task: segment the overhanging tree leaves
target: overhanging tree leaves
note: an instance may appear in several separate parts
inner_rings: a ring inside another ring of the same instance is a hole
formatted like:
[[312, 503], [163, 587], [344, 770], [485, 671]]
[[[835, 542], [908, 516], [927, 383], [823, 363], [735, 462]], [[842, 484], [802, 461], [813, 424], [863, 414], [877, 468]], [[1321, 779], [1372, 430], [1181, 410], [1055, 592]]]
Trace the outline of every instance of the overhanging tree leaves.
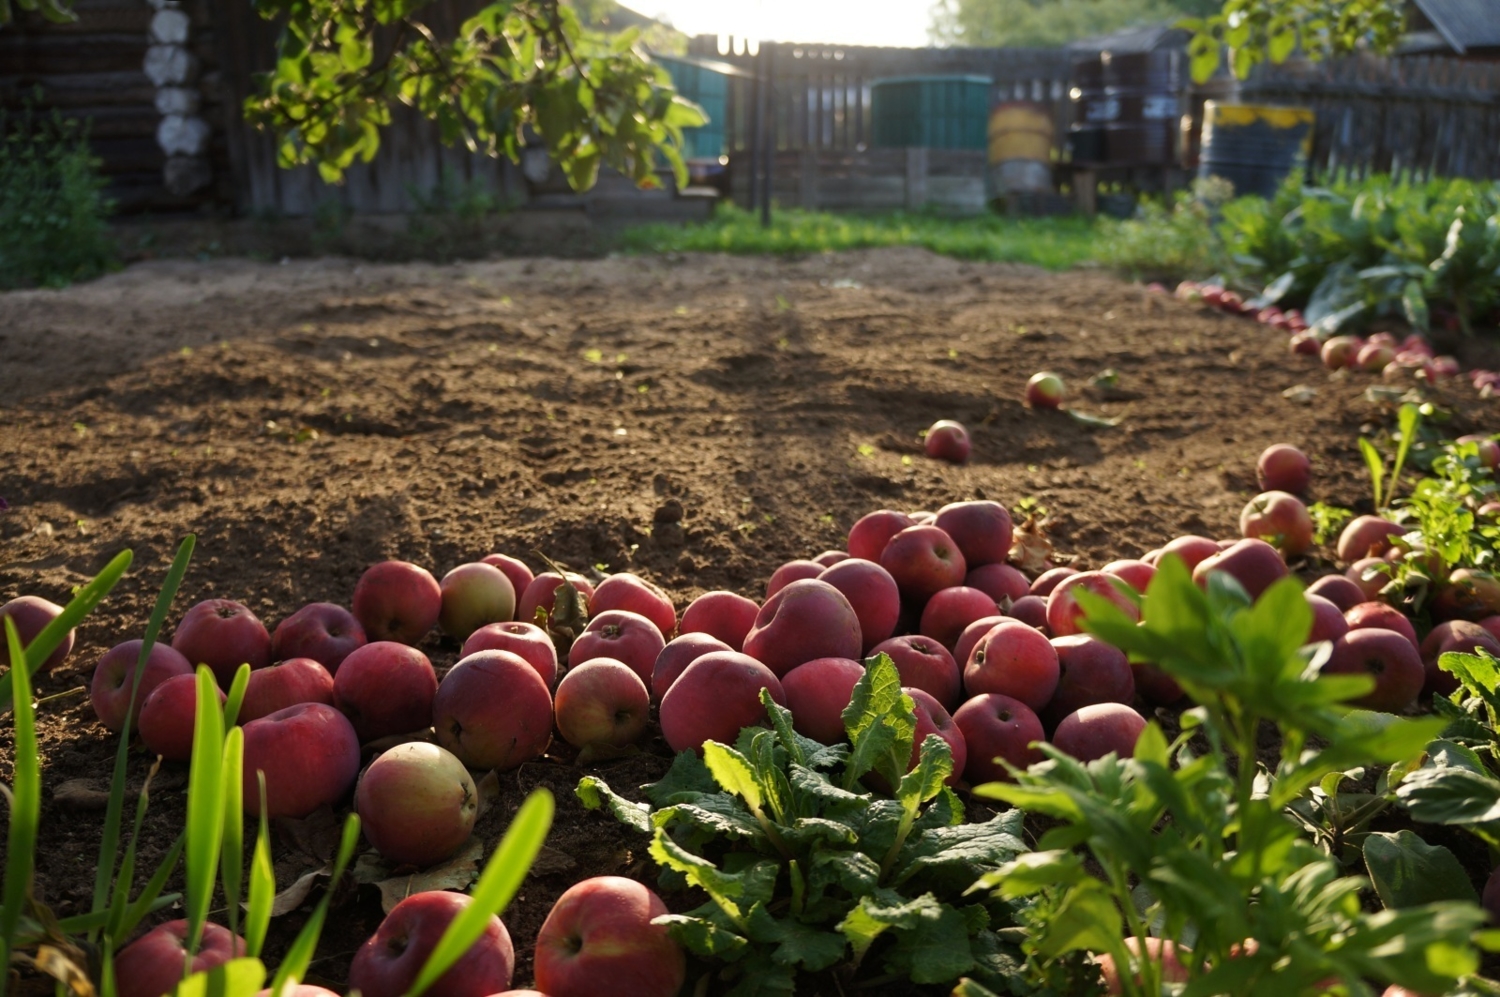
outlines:
[[1365, 51], [1386, 55], [1394, 49], [1403, 28], [1402, 5], [1391, 0], [1225, 0], [1222, 9], [1211, 17], [1184, 21], [1179, 25], [1195, 32], [1189, 46], [1193, 79], [1203, 82], [1216, 72], [1227, 49], [1230, 68], [1237, 77], [1245, 77], [1255, 65], [1268, 60], [1279, 65], [1296, 50], [1313, 60]]

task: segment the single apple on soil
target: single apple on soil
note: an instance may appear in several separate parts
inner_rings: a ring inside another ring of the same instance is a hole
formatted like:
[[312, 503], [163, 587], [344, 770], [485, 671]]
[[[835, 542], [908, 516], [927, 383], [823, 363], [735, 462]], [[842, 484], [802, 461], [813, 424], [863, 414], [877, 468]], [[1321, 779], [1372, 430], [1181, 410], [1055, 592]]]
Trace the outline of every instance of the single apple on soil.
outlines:
[[1308, 591], [1303, 595], [1313, 612], [1313, 619], [1309, 633], [1305, 643], [1316, 643], [1335, 640], [1349, 631], [1349, 625], [1343, 614], [1331, 600]]
[[953, 649], [952, 656], [962, 678], [962, 672], [980, 639], [998, 624], [1010, 618], [1002, 613], [979, 619], [969, 624], [960, 636]]
[[1306, 590], [1306, 594], [1319, 596], [1331, 602], [1341, 613], [1345, 612], [1362, 602], [1369, 601], [1366, 593], [1359, 585], [1342, 575], [1335, 574], [1321, 577], [1312, 583]]
[[[187, 952], [188, 921], [175, 920], [159, 925], [124, 947], [113, 959], [117, 997], [160, 997], [173, 991], [183, 978]], [[207, 921], [204, 925], [198, 950], [186, 967], [191, 973], [205, 972], [245, 954], [245, 940], [219, 925]]]
[[835, 586], [817, 579], [803, 579], [789, 584], [761, 607], [754, 626], [746, 636], [744, 653], [764, 664], [778, 677], [806, 661], [821, 657], [857, 658], [861, 652], [862, 639], [858, 617], [847, 599]]
[[269, 817], [305, 818], [321, 806], [332, 806], [344, 798], [355, 783], [360, 767], [360, 744], [353, 727], [341, 712], [324, 703], [300, 703], [243, 724], [243, 806], [246, 814], [257, 818], [261, 813], [258, 771], [265, 774], [266, 812]]
[[1425, 671], [1417, 648], [1402, 634], [1383, 629], [1354, 629], [1333, 642], [1332, 654], [1322, 668], [1322, 675], [1369, 675], [1375, 679], [1375, 689], [1350, 704], [1368, 709], [1399, 713], [1415, 700], [1422, 689], [1425, 679]]
[[549, 997], [599, 997], [606, 992], [612, 997], [674, 997], [684, 985], [687, 960], [680, 944], [670, 935], [665, 925], [651, 923], [669, 911], [654, 891], [629, 878], [602, 875], [579, 882], [560, 895], [538, 933], [535, 952], [536, 986]]
[[967, 763], [967, 743], [961, 730], [955, 723], [949, 711], [935, 698], [922, 689], [903, 686], [902, 691], [912, 699], [916, 723], [912, 751], [907, 771], [914, 769], [919, 762], [921, 747], [929, 735], [936, 734], [948, 745], [953, 767], [952, 772], [945, 781], [949, 786], [956, 785], [963, 777]]
[[[365, 997], [401, 997], [408, 993], [450, 923], [474, 901], [468, 895], [447, 891], [427, 891], [408, 896], [391, 909], [373, 936], [357, 951], [349, 969], [348, 986]], [[437, 997], [486, 997], [509, 988], [514, 968], [514, 953], [511, 938], [501, 919], [491, 915], [482, 934], [426, 992]]]
[[1180, 558], [1189, 571], [1194, 571], [1200, 562], [1219, 553], [1220, 548], [1216, 540], [1196, 535], [1188, 535], [1175, 538], [1162, 547], [1162, 559], [1171, 554]]
[[745, 637], [754, 624], [760, 607], [753, 600], [730, 591], [717, 590], [704, 593], [688, 605], [682, 616], [679, 626], [680, 634], [702, 633], [710, 635], [737, 651], [742, 650]]
[[[22, 647], [28, 647], [48, 624], [62, 613], [63, 607], [37, 596], [22, 595], [0, 606], [0, 621], [9, 618], [14, 622]], [[70, 630], [62, 641], [38, 668], [36, 674], [46, 674], [62, 663], [71, 652], [75, 642], [76, 630]], [[0, 660], [9, 666], [9, 653], [0, 654]], [[0, 622], [0, 640], [4, 640], [5, 626]]]
[[1064, 400], [1065, 388], [1063, 380], [1056, 374], [1049, 372], [1039, 372], [1029, 379], [1025, 389], [1025, 401], [1034, 409], [1058, 409]]
[[1030, 707], [1016, 699], [999, 694], [985, 694], [970, 698], [953, 715], [954, 722], [964, 737], [967, 754], [965, 777], [974, 785], [992, 781], [1010, 781], [1010, 776], [998, 759], [1022, 769], [1045, 758], [1032, 744], [1046, 739], [1042, 724]]
[[1389, 630], [1400, 634], [1408, 639], [1414, 648], [1421, 648], [1415, 629], [1410, 620], [1399, 610], [1383, 602], [1370, 601], [1358, 604], [1347, 611], [1344, 615], [1349, 630], [1368, 629], [1380, 629]]
[[412, 733], [426, 728], [432, 723], [432, 706], [438, 683], [434, 669], [425, 654], [403, 643], [379, 640], [361, 647], [346, 658], [334, 678], [335, 705], [349, 718], [362, 744], [392, 735]]
[[271, 636], [263, 625], [247, 607], [231, 600], [214, 599], [198, 603], [186, 613], [177, 627], [171, 643], [192, 665], [206, 664], [213, 672], [221, 688], [227, 688], [240, 664], [248, 662], [252, 670], [270, 665], [272, 658]]
[[359, 778], [354, 801], [364, 835], [381, 855], [394, 864], [426, 868], [449, 857], [469, 839], [477, 816], [478, 796], [473, 778], [460, 760], [444, 748], [425, 742], [407, 742], [388, 749], [377, 757]]
[[249, 675], [237, 721], [242, 725], [295, 705], [305, 703], [334, 704], [335, 679], [321, 664], [310, 658], [293, 658], [278, 662], [266, 668], [252, 671]]
[[1379, 516], [1363, 515], [1350, 521], [1341, 532], [1336, 548], [1337, 558], [1348, 565], [1365, 558], [1382, 556], [1392, 546], [1393, 538], [1399, 537], [1406, 532], [1404, 528]]
[[1020, 570], [1009, 564], [992, 563], [969, 568], [962, 585], [983, 591], [997, 603], [1002, 605], [1008, 601], [1012, 603], [1030, 594], [1030, 581]]
[[1262, 491], [1281, 491], [1301, 496], [1305, 494], [1310, 484], [1311, 474], [1311, 462], [1303, 452], [1288, 444], [1276, 444], [1263, 451], [1257, 462], [1257, 480]]
[[865, 668], [860, 662], [844, 658], [821, 658], [796, 666], [781, 679], [787, 706], [792, 713], [794, 729], [805, 736], [829, 745], [842, 742], [847, 734], [841, 713], [850, 703], [854, 687], [865, 674]]
[[439, 622], [442, 608], [442, 590], [440, 584], [428, 570], [410, 562], [391, 560], [376, 564], [367, 569], [356, 584], [351, 608], [370, 641], [391, 641], [411, 645], [418, 643]]
[[1284, 557], [1295, 558], [1313, 547], [1314, 526], [1308, 508], [1295, 496], [1285, 491], [1269, 491], [1256, 496], [1245, 507], [1241, 513], [1239, 524], [1242, 537], [1263, 539], [1279, 550]]
[[363, 628], [353, 614], [341, 606], [330, 603], [310, 603], [279, 623], [272, 636], [272, 660], [283, 660], [306, 657], [318, 661], [331, 674], [336, 674], [338, 667], [350, 653], [368, 642]]
[[[549, 571], [537, 575], [519, 599], [516, 616], [517, 620], [536, 624], [542, 626], [549, 623], [555, 605], [556, 591], [563, 583], [563, 576]], [[594, 588], [583, 576], [569, 572], [566, 580], [575, 586], [583, 598], [586, 607], [591, 607], [591, 600], [594, 594]], [[539, 619], [539, 609], [544, 617]]]
[[193, 667], [183, 656], [168, 645], [158, 642], [153, 644], [142, 673], [133, 711], [131, 707], [131, 696], [143, 641], [134, 639], [115, 646], [103, 655], [96, 666], [90, 689], [90, 702], [98, 718], [110, 731], [119, 732], [123, 727], [128, 713], [133, 729], [137, 726], [143, 703], [157, 687], [170, 678], [193, 674]]
[[1029, 595], [1015, 601], [1005, 615], [1032, 627], [1047, 636], [1052, 636], [1047, 623], [1047, 602], [1045, 598], [1033, 595]]
[[1222, 571], [1237, 580], [1252, 599], [1256, 599], [1275, 582], [1288, 574], [1287, 566], [1275, 549], [1264, 540], [1250, 538], [1234, 543], [1218, 553], [1201, 561], [1193, 571], [1193, 581], [1201, 587], [1206, 587], [1209, 574], [1215, 571]]
[[1065, 717], [1086, 706], [1109, 702], [1128, 705], [1133, 701], [1136, 691], [1134, 672], [1125, 652], [1088, 635], [1079, 634], [1052, 638], [1051, 643], [1057, 652], [1059, 663], [1059, 679], [1056, 691], [1041, 715], [1045, 725], [1055, 728]]
[[506, 623], [498, 623], [479, 628], [464, 643], [459, 655], [461, 659], [482, 650], [503, 650], [516, 653], [534, 667], [549, 689], [556, 685], [558, 670], [556, 645], [547, 633], [534, 623], [515, 621]]
[[755, 658], [736, 652], [710, 652], [691, 662], [661, 699], [659, 718], [662, 735], [674, 752], [689, 750], [701, 753], [702, 743], [709, 739], [732, 745], [743, 727], [763, 725], [768, 719], [759, 697], [761, 688], [768, 689], [774, 701], [784, 706], [786, 700], [781, 683], [774, 672]]
[[1107, 563], [1100, 570], [1104, 573], [1121, 579], [1138, 593], [1145, 593], [1156, 573], [1156, 566], [1143, 560], [1131, 559], [1123, 559]]
[[1368, 557], [1355, 561], [1346, 571], [1344, 577], [1358, 589], [1359, 596], [1354, 603], [1378, 600], [1381, 590], [1392, 581], [1392, 564], [1380, 557]]
[[1045, 598], [1049, 597], [1052, 591], [1066, 579], [1079, 573], [1076, 569], [1065, 567], [1055, 567], [1046, 570], [1032, 581], [1028, 594], [1034, 596]]
[[847, 551], [831, 549], [823, 552], [810, 559], [826, 568], [850, 557]]
[[957, 464], [963, 464], [968, 458], [971, 451], [971, 444], [968, 432], [962, 424], [952, 420], [938, 420], [924, 433], [924, 452], [929, 458], [938, 459]]
[[855, 613], [860, 627], [862, 654], [868, 655], [872, 648], [894, 634], [901, 616], [901, 598], [895, 579], [879, 564], [860, 558], [851, 557], [827, 568], [818, 576], [819, 580], [831, 585], [845, 596]]
[[456, 566], [444, 576], [440, 583], [441, 601], [439, 623], [443, 632], [457, 641], [464, 641], [476, 630], [485, 625], [511, 621], [515, 613], [517, 594], [509, 577], [497, 566], [480, 562], [473, 562]]
[[544, 754], [550, 742], [553, 723], [553, 699], [543, 679], [527, 661], [511, 651], [480, 651], [464, 658], [448, 671], [431, 702], [431, 720], [439, 743], [474, 770], [498, 769], [505, 772]]
[[718, 651], [732, 651], [737, 650], [725, 642], [704, 632], [685, 632], [664, 646], [653, 667], [651, 682], [651, 698], [658, 704], [666, 692], [691, 662], [708, 653]]
[[632, 666], [608, 657], [598, 657], [585, 661], [570, 669], [559, 683], [555, 700], [556, 725], [565, 740], [579, 748], [596, 745], [611, 748], [623, 748], [639, 739], [649, 722], [651, 699], [645, 684]]
[[[150, 752], [171, 761], [187, 761], [191, 758], [193, 736], [196, 720], [197, 690], [197, 676], [192, 672], [168, 678], [159, 684], [143, 702], [139, 716], [139, 729], [142, 740]], [[225, 699], [224, 693], [215, 689], [221, 705]]]

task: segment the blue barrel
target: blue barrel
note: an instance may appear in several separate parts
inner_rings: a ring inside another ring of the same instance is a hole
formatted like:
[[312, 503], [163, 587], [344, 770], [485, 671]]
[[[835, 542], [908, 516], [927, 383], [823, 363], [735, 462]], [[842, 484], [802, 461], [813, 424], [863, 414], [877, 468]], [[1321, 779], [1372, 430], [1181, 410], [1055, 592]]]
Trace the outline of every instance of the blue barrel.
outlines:
[[1217, 177], [1232, 182], [1236, 196], [1252, 195], [1271, 198], [1293, 170], [1305, 167], [1312, 140], [1314, 112], [1306, 108], [1226, 104], [1209, 100], [1205, 103], [1201, 159], [1199, 167], [1199, 178]]
[[685, 159], [717, 159], [726, 151], [725, 123], [729, 90], [729, 78], [724, 74], [692, 61], [661, 55], [653, 55], [652, 59], [666, 68], [672, 77], [673, 85], [681, 96], [701, 106], [709, 120], [702, 126], [683, 129]]

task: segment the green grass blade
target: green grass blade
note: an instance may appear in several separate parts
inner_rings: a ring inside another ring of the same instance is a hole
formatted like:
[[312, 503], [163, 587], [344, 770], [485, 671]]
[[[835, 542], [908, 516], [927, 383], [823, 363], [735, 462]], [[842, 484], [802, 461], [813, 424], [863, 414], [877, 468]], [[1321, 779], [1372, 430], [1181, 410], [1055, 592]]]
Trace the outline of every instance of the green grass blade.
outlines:
[[218, 690], [212, 672], [201, 664], [198, 669], [196, 714], [187, 799], [185, 903], [185, 915], [188, 922], [187, 952], [196, 955], [213, 896], [223, 832], [224, 812], [224, 793], [222, 761], [224, 742], [223, 717], [218, 700]]
[[170, 898], [180, 898], [180, 894], [160, 895], [166, 883], [176, 868], [185, 847], [185, 832], [177, 837], [171, 849], [138, 898], [129, 905], [117, 936], [122, 939], [129, 937], [147, 914], [159, 908], [162, 902]]
[[1382, 501], [1384, 472], [1383, 461], [1372, 442], [1364, 437], [1359, 437], [1358, 444], [1369, 473], [1372, 487], [1372, 495], [1375, 508], [1379, 510], [1384, 508]]
[[[25, 659], [28, 678], [34, 674], [41, 664], [62, 642], [66, 637], [109, 592], [117, 583], [130, 566], [133, 556], [132, 551], [126, 550], [117, 555], [92, 581], [82, 587], [57, 618], [47, 625], [26, 649]], [[10, 709], [14, 669], [0, 676], [0, 712]]]
[[150, 768], [138, 800], [131, 837], [121, 864], [118, 880], [124, 887], [113, 892], [108, 910], [109, 916], [104, 923], [108, 934], [119, 942], [125, 937], [119, 931], [128, 905], [130, 885], [134, 881], [137, 847], [146, 812], [149, 804], [149, 786], [159, 770], [161, 762], [159, 757]]
[[[220, 870], [223, 891], [226, 899], [228, 926], [232, 934], [239, 935], [240, 892], [244, 873], [244, 826], [242, 776], [244, 747], [243, 728], [233, 727], [227, 733], [223, 752], [222, 779], [224, 810]], [[248, 675], [249, 667], [242, 667], [241, 677]], [[238, 676], [235, 685], [244, 688]]]
[[[96, 871], [92, 907], [95, 912], [112, 905], [110, 895], [119, 843], [119, 835], [123, 812], [131, 734], [131, 725], [145, 664], [184, 577], [195, 546], [195, 536], [189, 533], [181, 542], [159, 594], [145, 633], [133, 680], [130, 704], [119, 739]], [[124, 889], [128, 895], [130, 881], [126, 878]]]
[[1401, 437], [1399, 442], [1387, 496], [1387, 504], [1395, 498], [1399, 478], [1410, 450], [1414, 443], [1422, 421], [1422, 413], [1417, 405], [1405, 403], [1400, 410], [1398, 420]]
[[14, 621], [6, 617], [4, 628], [14, 682], [14, 759], [12, 788], [8, 796], [10, 809], [3, 891], [3, 909], [0, 913], [0, 997], [7, 989], [10, 959], [19, 922], [31, 890], [40, 807], [40, 766], [32, 701], [32, 691], [26, 656]]
[[248, 663], [242, 663], [237, 669], [227, 694], [223, 710], [225, 729], [231, 728], [236, 724], [246, 690], [251, 669]]
[[[64, 933], [71, 936], [76, 936], [106, 927], [112, 912], [108, 911], [86, 913], [61, 919], [57, 923]], [[142, 909], [145, 914], [153, 913], [177, 903], [181, 899], [180, 894], [155, 895], [150, 903], [143, 905]]]
[[555, 803], [551, 794], [543, 788], [531, 793], [521, 807], [471, 892], [474, 901], [451, 922], [405, 997], [418, 997], [434, 984], [482, 935], [491, 916], [499, 915], [519, 888], [544, 842], [552, 821]]
[[351, 814], [345, 823], [339, 851], [336, 858], [332, 876], [324, 893], [314, 911], [289, 949], [273, 979], [270, 989], [273, 994], [278, 993], [282, 985], [290, 980], [300, 981], [305, 974], [316, 948], [333, 894], [348, 864], [353, 858], [359, 839], [360, 824], [357, 815]]
[[276, 890], [274, 870], [270, 855], [270, 840], [266, 807], [265, 779], [263, 772], [257, 772], [260, 801], [258, 832], [251, 862], [248, 891], [249, 897], [245, 928], [246, 954], [251, 957], [259, 957], [267, 934]]

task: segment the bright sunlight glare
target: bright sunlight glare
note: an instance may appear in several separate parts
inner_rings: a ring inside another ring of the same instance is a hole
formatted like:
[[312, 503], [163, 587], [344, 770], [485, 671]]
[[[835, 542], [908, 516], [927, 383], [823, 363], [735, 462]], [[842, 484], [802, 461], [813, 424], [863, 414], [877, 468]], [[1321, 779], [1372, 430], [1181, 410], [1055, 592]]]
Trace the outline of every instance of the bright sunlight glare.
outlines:
[[932, 0], [638, 0], [634, 4], [627, 0], [625, 5], [670, 23], [688, 35], [713, 34], [772, 41], [915, 47], [926, 46]]

